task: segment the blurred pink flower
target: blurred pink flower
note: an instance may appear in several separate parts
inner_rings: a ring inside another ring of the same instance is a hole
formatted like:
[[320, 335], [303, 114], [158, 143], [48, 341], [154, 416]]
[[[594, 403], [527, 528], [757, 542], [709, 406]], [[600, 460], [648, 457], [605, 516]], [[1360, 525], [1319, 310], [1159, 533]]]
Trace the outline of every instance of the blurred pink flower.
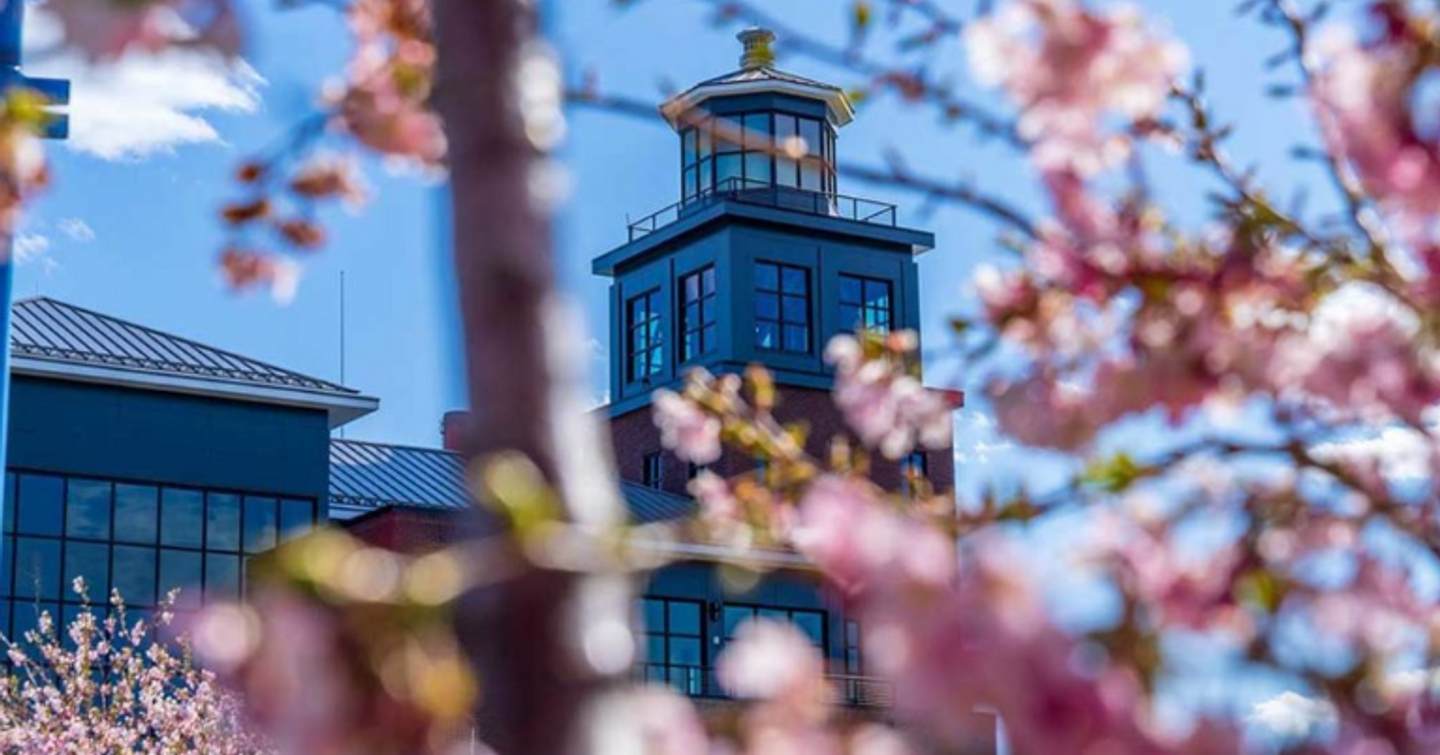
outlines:
[[823, 666], [820, 654], [807, 637], [792, 625], [761, 619], [753, 619], [742, 624], [716, 664], [717, 677], [727, 692], [739, 698], [774, 701], [784, 699], [802, 700], [818, 694], [817, 683], [823, 684]]
[[[925, 388], [916, 377], [907, 373], [899, 360], [891, 358], [866, 359], [855, 336], [841, 335], [832, 339], [826, 350], [826, 360], [836, 368], [834, 399], [849, 425], [865, 444], [879, 449], [889, 459], [900, 459], [920, 444], [933, 450], [950, 446], [954, 406], [946, 393]], [[902, 338], [905, 334], [890, 334]]]
[[653, 393], [654, 421], [660, 430], [662, 444], [683, 460], [701, 465], [715, 462], [721, 455], [720, 435], [721, 425], [719, 420], [705, 412], [688, 400], [672, 391], [661, 389]]

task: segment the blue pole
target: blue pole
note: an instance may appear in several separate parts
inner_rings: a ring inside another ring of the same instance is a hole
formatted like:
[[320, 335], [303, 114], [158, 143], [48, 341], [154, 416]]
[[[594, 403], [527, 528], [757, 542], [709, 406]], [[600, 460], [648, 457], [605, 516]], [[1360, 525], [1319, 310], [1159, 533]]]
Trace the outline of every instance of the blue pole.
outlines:
[[[6, 229], [3, 233], [0, 264], [0, 471], [8, 471], [8, 428], [10, 389], [11, 339], [11, 315], [13, 280], [14, 229]], [[25, 0], [0, 0], [4, 4], [0, 11], [0, 73], [7, 91], [13, 83], [20, 79], [21, 41]], [[9, 486], [0, 486], [0, 521], [9, 521], [10, 517], [5, 515], [11, 504]], [[9, 556], [5, 552], [5, 537], [0, 537], [0, 563]]]

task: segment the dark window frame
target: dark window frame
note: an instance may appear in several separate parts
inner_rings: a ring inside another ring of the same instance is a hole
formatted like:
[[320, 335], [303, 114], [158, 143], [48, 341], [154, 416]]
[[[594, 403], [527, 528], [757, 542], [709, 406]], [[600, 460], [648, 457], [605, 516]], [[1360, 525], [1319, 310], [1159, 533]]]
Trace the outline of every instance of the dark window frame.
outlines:
[[663, 451], [647, 452], [642, 459], [642, 485], [654, 489], [661, 489], [664, 482], [664, 474]]
[[[646, 643], [638, 668], [640, 679], [668, 684], [682, 693], [692, 696], [700, 696], [706, 694], [708, 687], [706, 683], [709, 665], [707, 606], [703, 600], [659, 595], [642, 595], [638, 601]], [[699, 651], [698, 665], [678, 664], [671, 661], [671, 642], [677, 639], [695, 641]], [[694, 609], [696, 618], [696, 633], [692, 634], [674, 630], [671, 626], [671, 605], [683, 605]], [[663, 626], [657, 629], [645, 621], [648, 606], [651, 602], [660, 604], [663, 618]], [[657, 662], [649, 656], [650, 638], [659, 638], [662, 643], [662, 659]], [[661, 673], [658, 679], [652, 677], [652, 672], [657, 670]], [[676, 670], [680, 672], [677, 686]]]
[[[714, 264], [709, 264], [678, 277], [678, 315], [680, 339], [680, 363], [686, 363], [711, 353], [717, 348], [718, 328], [718, 295], [717, 272]], [[690, 283], [695, 280], [695, 297], [691, 298]], [[710, 307], [709, 316], [705, 316], [707, 303]]]
[[[664, 374], [664, 314], [659, 286], [627, 298], [625, 306], [625, 372], [628, 383], [649, 383]], [[637, 316], [637, 304], [643, 305], [643, 315]]]
[[[862, 328], [879, 333], [887, 333], [894, 328], [895, 316], [894, 283], [889, 279], [841, 272], [838, 277], [839, 283], [837, 293], [842, 328], [852, 332]], [[846, 282], [853, 282], [859, 286], [860, 294], [858, 300], [851, 300], [846, 293]], [[874, 305], [870, 293], [872, 289], [883, 289], [883, 306]], [[853, 311], [855, 317], [846, 316]]]
[[[196, 607], [210, 599], [206, 587], [207, 555], [235, 556], [239, 564], [238, 595], [244, 595], [245, 562], [254, 554], [243, 550], [244, 507], [239, 524], [243, 542], [234, 550], [208, 548], [208, 501], [214, 495], [275, 499], [278, 511], [285, 501], [309, 505], [311, 530], [324, 520], [319, 500], [303, 496], [168, 484], [160, 481], [64, 474], [14, 467], [6, 471], [7, 510], [19, 504], [20, 478], [30, 475], [61, 479], [61, 526], [59, 535], [30, 534], [17, 531], [16, 522], [8, 516], [0, 533], [4, 540], [4, 564], [0, 571], [0, 604], [4, 609], [0, 630], [9, 637], [17, 615], [28, 606], [39, 605], [59, 622], [84, 605], [71, 588], [70, 546], [100, 546], [106, 549], [106, 585], [89, 584], [89, 606], [101, 618], [108, 613], [109, 590], [117, 585], [117, 557], [142, 550], [149, 557], [151, 593], [147, 601], [124, 595], [127, 612], [146, 617], [164, 600], [160, 570], [163, 553], [170, 551], [197, 554], [201, 563], [199, 578], [193, 588], [200, 594]], [[60, 582], [57, 596], [19, 596], [18, 546], [20, 539], [53, 542], [59, 556], [54, 567]], [[201, 494], [200, 547], [165, 544], [162, 530], [165, 489], [192, 491]], [[70, 488], [72, 482], [101, 483], [108, 489], [109, 522], [106, 536], [70, 535]], [[153, 538], [146, 542], [118, 538], [117, 491], [121, 486], [152, 490], [155, 497]]]
[[[837, 192], [836, 171], [836, 132], [827, 119], [778, 110], [764, 109], [709, 116], [699, 123], [680, 129], [679, 144], [681, 155], [681, 195], [683, 203], [703, 198], [717, 191], [773, 186], [833, 195]], [[778, 143], [781, 122], [793, 125], [793, 136], [802, 136], [802, 123], [815, 126], [815, 139], [806, 139], [807, 154], [798, 160], [779, 153], [785, 146]], [[718, 120], [726, 120], [741, 130], [739, 143], [717, 140], [714, 124]], [[721, 178], [720, 162], [722, 155], [738, 167], [736, 174], [729, 178]], [[759, 118], [765, 119], [758, 129], [751, 125]], [[790, 174], [783, 180], [782, 173]]]
[[[770, 352], [796, 354], [808, 354], [813, 352], [813, 283], [810, 267], [769, 260], [756, 260], [755, 265], [755, 303], [754, 322], [755, 348]], [[804, 281], [803, 292], [788, 291], [785, 274], [787, 270], [801, 273]], [[802, 302], [803, 319], [798, 320], [788, 318], [786, 311], [786, 303], [796, 301]], [[801, 348], [791, 348], [787, 334], [787, 328], [800, 328], [803, 334]], [[761, 268], [774, 268], [775, 278], [775, 289], [768, 288], [761, 281]], [[768, 324], [774, 327], [775, 345], [764, 345], [762, 335], [762, 324]], [[762, 314], [761, 307], [762, 299], [774, 303], [774, 316]]]
[[[794, 616], [799, 613], [817, 617], [819, 621], [820, 633], [819, 641], [811, 643], [824, 657], [829, 658], [830, 634], [829, 622], [830, 612], [823, 608], [788, 606], [738, 601], [725, 601], [720, 606], [721, 617], [719, 634], [720, 644], [722, 648], [735, 638], [727, 628], [725, 614], [727, 609], [733, 608], [751, 611], [750, 619], [761, 618], [775, 618], [771, 616], [765, 616], [760, 612], [781, 613], [786, 615], [786, 620], [809, 638], [814, 639], [794, 622]], [[735, 624], [736, 629], [744, 624], [743, 620]]]

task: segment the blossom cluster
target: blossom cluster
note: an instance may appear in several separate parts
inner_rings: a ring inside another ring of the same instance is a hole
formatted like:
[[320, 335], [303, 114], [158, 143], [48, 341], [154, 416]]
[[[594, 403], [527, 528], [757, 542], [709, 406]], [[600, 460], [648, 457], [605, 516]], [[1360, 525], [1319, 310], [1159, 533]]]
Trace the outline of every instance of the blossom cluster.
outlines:
[[[95, 754], [125, 752], [203, 752], [224, 755], [256, 755], [273, 752], [245, 726], [238, 699], [218, 682], [214, 674], [195, 665], [187, 636], [173, 632], [173, 596], [150, 620], [129, 614], [120, 595], [112, 594], [109, 608], [85, 604], [67, 626], [59, 626], [47, 610], [39, 613], [37, 624], [22, 637], [6, 639], [8, 670], [0, 689], [0, 745], [6, 752]], [[77, 578], [72, 587], [82, 600], [86, 599], [85, 581]]]

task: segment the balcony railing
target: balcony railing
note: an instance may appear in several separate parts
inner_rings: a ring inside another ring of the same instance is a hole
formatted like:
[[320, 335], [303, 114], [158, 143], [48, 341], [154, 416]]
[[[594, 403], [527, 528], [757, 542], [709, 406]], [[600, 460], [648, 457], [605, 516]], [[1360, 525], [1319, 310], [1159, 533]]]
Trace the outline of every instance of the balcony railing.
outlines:
[[[643, 663], [636, 666], [635, 676], [639, 680], [660, 684], [668, 684], [677, 691], [691, 697], [709, 699], [731, 699], [715, 679], [713, 669], [700, 666], [677, 664], [657, 664]], [[826, 677], [831, 686], [833, 698], [838, 704], [854, 708], [889, 708], [894, 702], [893, 686], [887, 681], [873, 677], [844, 674], [831, 674]]]
[[634, 241], [669, 225], [704, 207], [710, 206], [719, 201], [727, 201], [785, 210], [816, 216], [837, 218], [864, 223], [892, 227], [897, 225], [897, 207], [892, 204], [845, 195], [790, 188], [770, 183], [737, 178], [732, 178], [722, 182], [714, 189], [674, 204], [629, 224], [629, 240]]

